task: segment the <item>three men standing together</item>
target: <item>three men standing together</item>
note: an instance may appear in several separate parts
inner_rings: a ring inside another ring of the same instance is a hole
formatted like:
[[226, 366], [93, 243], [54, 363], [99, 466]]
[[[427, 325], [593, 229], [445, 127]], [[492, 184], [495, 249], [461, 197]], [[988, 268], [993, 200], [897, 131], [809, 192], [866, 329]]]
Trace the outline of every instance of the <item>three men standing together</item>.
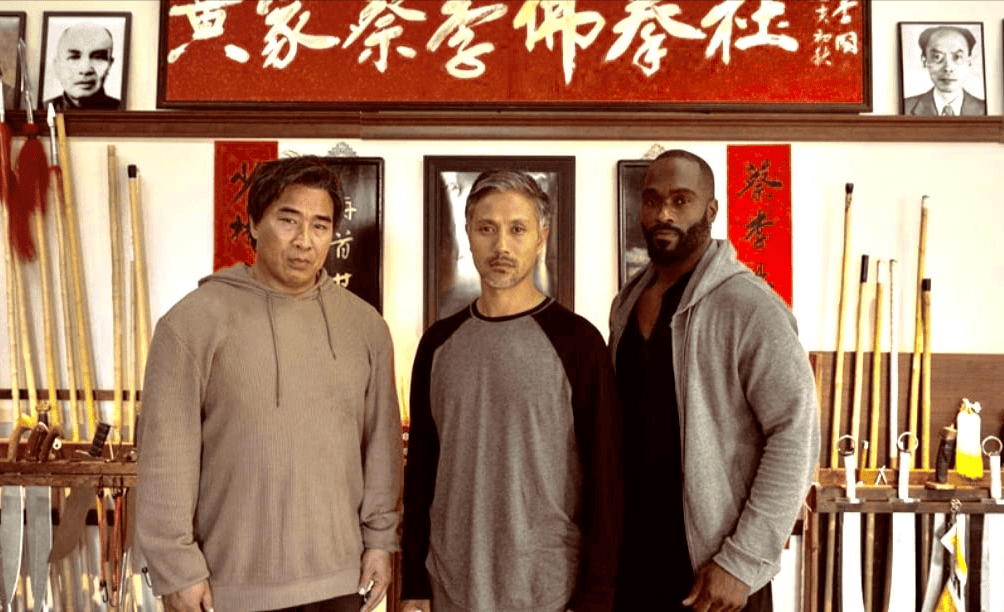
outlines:
[[[718, 208], [712, 172], [703, 159], [673, 150], [653, 162], [644, 182], [642, 220], [652, 263], [626, 285], [612, 304], [610, 353], [596, 328], [545, 295], [534, 284], [533, 271], [549, 236], [551, 203], [532, 177], [522, 172], [492, 171], [477, 177], [466, 203], [466, 228], [482, 294], [467, 308], [434, 324], [423, 336], [414, 363], [408, 464], [404, 476], [403, 597], [405, 612], [619, 610], [770, 610], [769, 584], [807, 489], [818, 452], [818, 420], [813, 380], [789, 310], [764, 283], [738, 262], [729, 244], [709, 238]], [[367, 609], [383, 598], [396, 541], [400, 444], [388, 332], [376, 313], [333, 284], [321, 268], [341, 206], [337, 192], [285, 159], [254, 173], [249, 209], [257, 249], [256, 262], [211, 276], [160, 321], [149, 361], [141, 436], [139, 537], [158, 591], [178, 609], [265, 610], [349, 610], [362, 604], [349, 594], [375, 583]]]

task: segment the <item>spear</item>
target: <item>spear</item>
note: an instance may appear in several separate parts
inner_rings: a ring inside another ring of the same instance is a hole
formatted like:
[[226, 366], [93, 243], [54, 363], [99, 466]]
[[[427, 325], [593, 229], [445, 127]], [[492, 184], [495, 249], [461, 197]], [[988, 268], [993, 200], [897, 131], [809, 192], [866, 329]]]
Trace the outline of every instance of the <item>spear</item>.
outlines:
[[[22, 208], [33, 218], [39, 269], [42, 309], [43, 337], [46, 365], [46, 377], [49, 407], [56, 407], [56, 374], [55, 356], [50, 269], [45, 228], [45, 217], [47, 210], [48, 180], [48, 166], [44, 148], [38, 137], [38, 125], [34, 121], [31, 85], [28, 80], [24, 40], [18, 42], [22, 66], [22, 83], [27, 109], [26, 140], [20, 150], [17, 162], [18, 186]], [[59, 425], [58, 410], [50, 412], [51, 425]]]
[[50, 188], [55, 195], [57, 210], [52, 214], [56, 231], [60, 268], [64, 272], [60, 274], [60, 291], [68, 390], [69, 394], [68, 408], [64, 415], [64, 419], [71, 424], [71, 435], [74, 442], [80, 441], [78, 410], [79, 402], [77, 394], [77, 378], [74, 358], [73, 327], [71, 307], [69, 299], [70, 291], [68, 276], [65, 272], [69, 258], [67, 252], [65, 231], [62, 216], [64, 205], [62, 170], [58, 162], [58, 146], [55, 125], [55, 111], [51, 103], [48, 108], [47, 121], [50, 131]]

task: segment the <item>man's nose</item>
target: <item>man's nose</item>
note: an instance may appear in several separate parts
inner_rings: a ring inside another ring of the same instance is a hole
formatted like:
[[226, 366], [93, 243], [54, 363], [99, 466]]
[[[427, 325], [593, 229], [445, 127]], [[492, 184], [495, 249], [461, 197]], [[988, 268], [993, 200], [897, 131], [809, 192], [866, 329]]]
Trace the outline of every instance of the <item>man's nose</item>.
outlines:
[[305, 249], [310, 248], [312, 244], [309, 238], [309, 225], [305, 224], [300, 226], [299, 230], [295, 232], [293, 239], [293, 244], [298, 247]]

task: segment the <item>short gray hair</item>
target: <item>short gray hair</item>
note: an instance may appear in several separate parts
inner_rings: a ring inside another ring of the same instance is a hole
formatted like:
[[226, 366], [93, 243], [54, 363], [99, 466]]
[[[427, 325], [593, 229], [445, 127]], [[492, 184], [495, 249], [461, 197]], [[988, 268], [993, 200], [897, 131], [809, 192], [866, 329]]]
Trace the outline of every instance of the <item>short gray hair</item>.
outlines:
[[529, 173], [516, 170], [505, 170], [495, 169], [480, 173], [473, 184], [466, 201], [465, 216], [467, 222], [471, 222], [475, 205], [490, 193], [513, 192], [518, 193], [526, 197], [534, 204], [540, 229], [549, 227], [552, 205], [550, 198], [546, 192], [542, 190], [537, 182]]

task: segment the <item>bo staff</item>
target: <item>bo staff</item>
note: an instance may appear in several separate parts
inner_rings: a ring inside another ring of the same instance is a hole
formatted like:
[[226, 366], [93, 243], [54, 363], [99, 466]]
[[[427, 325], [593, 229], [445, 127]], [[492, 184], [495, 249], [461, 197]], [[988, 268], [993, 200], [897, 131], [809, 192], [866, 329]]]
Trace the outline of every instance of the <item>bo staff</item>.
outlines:
[[867, 315], [866, 301], [868, 287], [869, 255], [862, 255], [858, 299], [855, 344], [855, 362], [850, 435], [854, 440], [861, 440], [861, 422], [863, 383], [864, 336], [867, 323], [866, 319]]
[[922, 469], [930, 469], [930, 446], [929, 442], [931, 433], [931, 323], [931, 298], [930, 294], [931, 288], [931, 278], [923, 278], [921, 284], [921, 302], [923, 326], [923, 339], [921, 390], [921, 439], [925, 441], [922, 451]]
[[[882, 337], [884, 312], [883, 261], [879, 258], [876, 262], [875, 304], [871, 382], [871, 411], [869, 428], [867, 466], [872, 469], [878, 468], [879, 425], [882, 400], [881, 389]], [[864, 568], [864, 601], [865, 609], [872, 609], [874, 557], [875, 515], [870, 513], [865, 515]]]
[[66, 245], [66, 238], [62, 215], [64, 208], [64, 200], [61, 168], [58, 163], [58, 151], [55, 124], [55, 112], [51, 103], [48, 109], [47, 120], [50, 130], [50, 152], [51, 156], [50, 177], [50, 189], [55, 195], [57, 208], [53, 215], [53, 219], [57, 238], [57, 248], [59, 255], [61, 309], [63, 326], [67, 379], [69, 394], [68, 409], [64, 416], [71, 426], [71, 439], [75, 442], [80, 441], [78, 409], [77, 382], [73, 336], [73, 316], [69, 298], [70, 294], [69, 279], [66, 273], [69, 260]]
[[[137, 359], [136, 368], [140, 375], [145, 371], [151, 328], [151, 319], [146, 280], [147, 277], [144, 252], [145, 246], [140, 199], [140, 184], [136, 165], [130, 163], [128, 167], [131, 219], [135, 294], [137, 303], [136, 311], [137, 325], [136, 350]], [[130, 425], [134, 427], [137, 414], [128, 415]], [[138, 413], [140, 402], [133, 402]]]
[[93, 376], [91, 371], [92, 355], [89, 324], [84, 309], [84, 297], [83, 276], [80, 255], [80, 246], [79, 225], [76, 218], [70, 172], [69, 156], [64, 117], [61, 113], [56, 115], [56, 122], [59, 150], [59, 164], [62, 169], [64, 211], [67, 229], [71, 276], [73, 281], [74, 299], [74, 310], [76, 322], [77, 341], [88, 428], [85, 435], [90, 437], [96, 430], [96, 416], [93, 389]]
[[[898, 281], [897, 276], [897, 260], [890, 258], [889, 265], [889, 326], [890, 356], [888, 381], [889, 413], [888, 428], [889, 432], [888, 452], [890, 465], [895, 469], [898, 465], [898, 458], [897, 454], [899, 417], [898, 411], [899, 405], [898, 342], [897, 323], [899, 312], [899, 304], [897, 296]], [[912, 432], [915, 437], [916, 432]]]
[[113, 322], [114, 387], [113, 394], [113, 419], [116, 435], [120, 440], [122, 431], [123, 355], [122, 351], [124, 310], [120, 217], [118, 167], [115, 145], [107, 145], [108, 177], [108, 189], [109, 217], [111, 244]]
[[[915, 332], [911, 368], [908, 431], [918, 432], [918, 414], [921, 364], [921, 357], [923, 342], [922, 299], [920, 293], [920, 289], [925, 272], [925, 260], [928, 214], [928, 208], [927, 204], [928, 196], [924, 195], [921, 201], [921, 209], [920, 230], [918, 248], [918, 262], [915, 289], [917, 291], [915, 309]], [[920, 441], [922, 457], [926, 457], [929, 465], [929, 454], [930, 438], [922, 435]]]
[[[833, 383], [832, 405], [831, 450], [831, 467], [835, 469], [840, 467], [841, 461], [838, 450], [842, 413], [844, 356], [843, 349], [843, 338], [846, 314], [847, 279], [850, 268], [849, 251], [850, 253], [853, 183], [845, 183], [845, 203], [843, 237], [842, 265], [841, 270]], [[834, 574], [835, 568], [836, 526], [836, 514], [830, 514], [827, 537], [827, 555], [824, 594], [824, 612], [829, 612], [832, 608]]]

